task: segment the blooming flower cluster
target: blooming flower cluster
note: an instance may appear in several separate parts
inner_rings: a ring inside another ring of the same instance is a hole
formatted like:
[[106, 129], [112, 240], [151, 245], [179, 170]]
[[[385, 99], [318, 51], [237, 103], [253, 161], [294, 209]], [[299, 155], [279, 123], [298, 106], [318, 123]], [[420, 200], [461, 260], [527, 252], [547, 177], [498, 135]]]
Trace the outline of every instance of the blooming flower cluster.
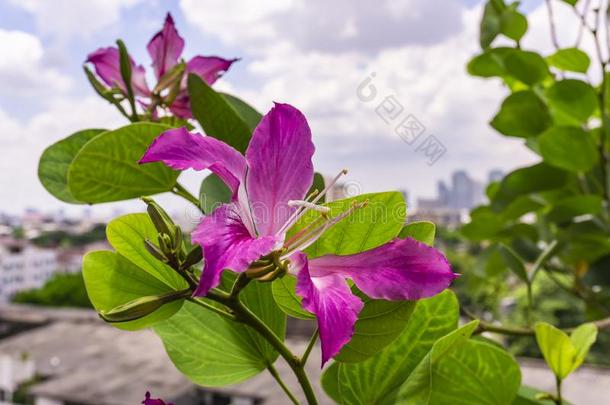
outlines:
[[[365, 294], [374, 299], [399, 300], [414, 300], [432, 296], [447, 288], [456, 275], [443, 255], [437, 250], [411, 238], [396, 238], [378, 247], [352, 255], [327, 255], [310, 258], [304, 251], [332, 226], [363, 206], [355, 204], [341, 214], [330, 217], [327, 207], [318, 204], [321, 198], [345, 172], [340, 173], [323, 191], [306, 196], [313, 182], [314, 171], [312, 161], [314, 150], [310, 128], [303, 114], [289, 104], [276, 104], [257, 126], [244, 156], [230, 146], [212, 137], [191, 133], [186, 128], [172, 129], [160, 135], [147, 150], [139, 163], [162, 162], [175, 169], [208, 169], [220, 177], [231, 190], [232, 200], [202, 218], [191, 238], [204, 249], [204, 267], [195, 296], [204, 296], [219, 283], [223, 270], [269, 277], [296, 276], [296, 292], [302, 299], [302, 306], [317, 316], [322, 350], [322, 365], [337, 354], [353, 335], [355, 322], [364, 305], [352, 292], [346, 280], [350, 279]], [[288, 238], [289, 230], [310, 210], [319, 211], [319, 218]]]
[[[192, 118], [186, 83], [188, 74], [194, 74], [200, 77], [211, 86], [238, 59], [226, 59], [215, 56], [196, 56], [185, 62], [180, 59], [184, 48], [185, 42], [176, 30], [172, 16], [168, 13], [162, 30], [153, 36], [147, 46], [147, 50], [152, 60], [152, 66], [157, 82], [156, 86], [151, 90], [147, 84], [145, 68], [141, 65], [137, 65], [130, 56], [131, 72], [131, 88], [140, 105], [149, 111], [154, 118], [158, 107], [167, 107], [176, 116], [180, 118]], [[122, 77], [120, 66], [120, 53], [118, 47], [103, 47], [88, 55], [87, 61], [93, 65], [98, 76], [109, 88], [116, 89], [126, 94], [127, 86]]]

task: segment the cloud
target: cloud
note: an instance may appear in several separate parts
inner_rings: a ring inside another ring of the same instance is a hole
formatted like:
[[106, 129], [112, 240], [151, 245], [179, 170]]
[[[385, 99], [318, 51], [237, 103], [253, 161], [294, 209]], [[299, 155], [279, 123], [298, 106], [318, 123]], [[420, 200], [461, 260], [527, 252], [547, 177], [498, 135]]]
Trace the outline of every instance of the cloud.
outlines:
[[[247, 21], [230, 20], [218, 21], [212, 4], [198, 6], [190, 0], [182, 0], [181, 5], [187, 18], [203, 30], [217, 34], [222, 40], [242, 44], [249, 56], [243, 60], [255, 86], [232, 84], [236, 93], [266, 112], [274, 101], [289, 102], [302, 109], [308, 118], [317, 143], [317, 169], [331, 174], [348, 165], [351, 179], [362, 182], [362, 190], [373, 191], [388, 188], [409, 188], [420, 194], [434, 193], [436, 179], [447, 176], [451, 170], [465, 168], [481, 179], [485, 179], [487, 170], [498, 167], [506, 170], [535, 161], [535, 155], [525, 148], [521, 140], [503, 137], [491, 129], [488, 124], [507, 92], [498, 81], [473, 78], [467, 75], [465, 68], [467, 61], [478, 52], [478, 27], [482, 10], [480, 6], [469, 8], [452, 1], [444, 1], [441, 8], [438, 1], [385, 1], [374, 7], [370, 2], [280, 2], [281, 6], [266, 7], [255, 17], [249, 15]], [[413, 114], [427, 128], [424, 137], [433, 134], [446, 146], [447, 152], [433, 167], [429, 166], [421, 152], [416, 152], [417, 144], [407, 145], [394, 131], [396, 124], [408, 114]], [[389, 95], [401, 105], [402, 115], [388, 124], [376, 114], [375, 109]], [[372, 83], [378, 91], [374, 101], [364, 102], [357, 97], [358, 86], [371, 74], [375, 75]], [[276, 40], [265, 41], [268, 35]], [[535, 32], [533, 38], [543, 34]]]
[[9, 0], [16, 6], [20, 7], [34, 15], [38, 29], [42, 34], [54, 37], [61, 41], [66, 40], [71, 36], [88, 36], [112, 25], [119, 21], [121, 10], [133, 6], [142, 0], [55, 0], [51, 1], [43, 0]]
[[65, 98], [53, 100], [49, 105], [48, 109], [35, 114], [25, 123], [18, 122], [7, 113], [0, 109], [0, 147], [2, 151], [2, 159], [0, 159], [0, 180], [5, 198], [0, 200], [0, 212], [18, 212], [27, 207], [37, 207], [44, 211], [57, 207], [66, 206], [48, 194], [37, 179], [38, 159], [46, 147], [76, 131], [87, 128], [112, 128], [125, 124], [120, 116], [106, 102], [94, 97], [87, 97], [83, 99], [71, 99]]
[[45, 59], [45, 53], [41, 41], [34, 35], [20, 31], [9, 31], [0, 29], [0, 54], [4, 56], [0, 60], [0, 85], [3, 89], [5, 95], [18, 96], [22, 97], [36, 95], [42, 96], [57, 91], [67, 91], [71, 86], [71, 79], [52, 68], [49, 68]]

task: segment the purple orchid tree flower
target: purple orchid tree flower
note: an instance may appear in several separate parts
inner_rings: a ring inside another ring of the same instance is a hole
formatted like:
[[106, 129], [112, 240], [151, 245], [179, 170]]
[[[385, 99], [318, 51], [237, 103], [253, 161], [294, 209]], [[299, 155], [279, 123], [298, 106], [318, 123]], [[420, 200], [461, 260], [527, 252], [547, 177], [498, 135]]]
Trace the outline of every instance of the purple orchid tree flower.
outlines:
[[[155, 116], [157, 107], [164, 104], [178, 118], [187, 119], [192, 117], [187, 87], [187, 80], [188, 74], [194, 74], [202, 78], [207, 84], [211, 85], [226, 72], [237, 59], [226, 59], [215, 56], [195, 56], [185, 63], [181, 58], [185, 42], [176, 29], [172, 16], [168, 12], [162, 30], [155, 34], [147, 46], [147, 50], [152, 60], [153, 71], [158, 83], [151, 91], [146, 81], [146, 73], [144, 67], [135, 63], [130, 57], [132, 70], [131, 85], [140, 105], [147, 109]], [[93, 65], [96, 73], [103, 82], [110, 88], [117, 88], [126, 94], [127, 87], [122, 78], [120, 70], [120, 55], [117, 47], [106, 47], [89, 54], [86, 61]], [[174, 70], [179, 64], [184, 64], [183, 70]], [[177, 86], [175, 90], [169, 89], [175, 85]]]
[[141, 402], [141, 404], [146, 405], [173, 405], [173, 403], [167, 403], [167, 404], [161, 399], [155, 399], [151, 398], [151, 394], [147, 391], [145, 395], [145, 399]]
[[[225, 269], [238, 273], [257, 274], [271, 261], [289, 275], [297, 278], [296, 291], [301, 298], [303, 307], [317, 316], [322, 350], [322, 365], [335, 355], [352, 337], [356, 320], [364, 304], [352, 292], [346, 280], [351, 279], [357, 287], [371, 298], [391, 300], [415, 300], [435, 295], [448, 287], [456, 275], [443, 255], [437, 250], [411, 238], [397, 238], [381, 246], [357, 254], [341, 256], [335, 255], [308, 258], [304, 250], [313, 243], [329, 228], [362, 206], [356, 204], [335, 217], [328, 217], [329, 208], [317, 203], [346, 171], [342, 172], [320, 193], [305, 197], [313, 182], [312, 156], [314, 152], [310, 128], [302, 113], [289, 104], [276, 104], [255, 129], [245, 157], [228, 145], [212, 137], [189, 132], [184, 128], [168, 130], [155, 139], [139, 163], [160, 161], [175, 169], [208, 169], [220, 177], [232, 191], [232, 200], [204, 216], [192, 235], [192, 240], [202, 246], [204, 254], [204, 267], [195, 296], [205, 296], [209, 290], [219, 285], [221, 274]], [[288, 238], [288, 231], [309, 210], [320, 211], [320, 218]]]

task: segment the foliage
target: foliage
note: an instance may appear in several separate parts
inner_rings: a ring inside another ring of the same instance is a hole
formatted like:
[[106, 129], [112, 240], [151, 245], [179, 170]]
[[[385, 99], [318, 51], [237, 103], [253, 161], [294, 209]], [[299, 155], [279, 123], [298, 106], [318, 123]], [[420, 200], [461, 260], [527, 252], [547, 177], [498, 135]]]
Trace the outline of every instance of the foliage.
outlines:
[[[489, 124], [501, 134], [519, 139], [541, 158], [536, 164], [516, 170], [488, 188], [489, 203], [472, 211], [471, 221], [459, 231], [472, 242], [464, 248], [458, 234], [440, 228], [439, 237], [456, 269], [465, 275], [456, 283], [458, 295], [448, 291], [423, 294], [425, 282], [438, 275], [418, 273], [414, 286], [394, 282], [396, 290], [412, 288], [415, 298], [438, 295], [410, 302], [402, 295], [376, 293], [395, 261], [371, 269], [371, 287], [358, 284], [360, 274], [350, 273], [350, 283], [339, 277], [342, 290], [335, 286], [339, 270], [320, 269], [316, 285], [307, 267], [291, 268], [292, 254], [301, 249], [310, 259], [375, 256], [381, 249], [411, 246], [419, 253], [402, 252], [418, 267], [425, 259], [449, 268], [443, 256], [420, 254], [432, 252], [437, 230], [431, 222], [406, 223], [406, 207], [400, 192], [373, 193], [331, 202], [313, 199], [324, 187], [323, 177], [316, 173], [308, 202], [290, 200], [287, 206], [303, 208], [303, 214], [272, 235], [286, 233], [286, 241], [275, 241], [272, 252], [250, 260], [248, 248], [239, 262], [218, 265], [220, 282], [199, 295], [202, 261], [211, 268], [204, 234], [189, 242], [176, 222], [149, 196], [169, 192], [190, 202], [211, 221], [219, 204], [251, 198], [249, 186], [230, 188], [235, 177], [225, 164], [238, 166], [255, 130], [286, 125], [285, 121], [264, 121], [261, 114], [241, 99], [212, 89], [212, 80], [194, 72], [176, 57], [170, 70], [159, 74], [161, 60], [154, 61], [158, 83], [152, 91], [137, 88], [138, 67], [131, 62], [126, 46], [119, 39], [113, 80], [102, 82], [86, 67], [87, 76], [97, 93], [112, 104], [131, 122], [117, 129], [79, 131], [50, 146], [40, 159], [39, 178], [48, 191], [63, 202], [95, 204], [141, 198], [148, 212], [123, 215], [109, 223], [106, 236], [114, 251], [91, 252], [84, 258], [83, 273], [88, 296], [102, 318], [114, 326], [128, 331], [151, 327], [162, 340], [170, 360], [183, 374], [201, 386], [219, 386], [237, 383], [268, 370], [295, 404], [298, 400], [283, 383], [273, 364], [281, 356], [289, 365], [310, 404], [318, 402], [304, 367], [318, 336], [324, 343], [323, 322], [302, 357], [291, 352], [284, 342], [287, 317], [314, 319], [324, 312], [310, 302], [317, 299], [324, 310], [332, 297], [346, 311], [331, 314], [334, 328], [353, 315], [347, 342], [340, 344], [322, 378], [322, 387], [331, 398], [343, 404], [541, 403], [529, 387], [522, 387], [520, 367], [509, 350], [478, 335], [486, 330], [538, 339], [539, 347], [558, 378], [557, 394], [543, 394], [561, 404], [561, 380], [582, 363], [597, 334], [593, 323], [578, 327], [570, 335], [547, 324], [536, 324], [541, 280], [553, 280], [583, 301], [587, 312], [573, 318], [578, 323], [609, 315], [601, 299], [610, 296], [593, 288], [610, 282], [602, 273], [610, 257], [608, 197], [606, 76], [599, 85], [590, 85], [581, 74], [589, 69], [590, 57], [578, 48], [567, 48], [546, 56], [520, 46], [528, 27], [527, 17], [518, 10], [519, 3], [489, 0], [484, 7], [480, 40], [482, 51], [467, 66], [471, 75], [501, 79], [510, 92]], [[191, 140], [203, 150], [172, 150], [170, 158], [141, 165], [144, 155], [170, 133]], [[512, 289], [528, 304], [513, 320], [521, 325], [516, 329], [488, 323], [486, 318], [502, 316], [501, 299]], [[197, 198], [177, 182], [182, 169], [205, 166], [217, 174], [203, 178]], [[202, 153], [210, 151], [201, 144], [221, 149], [231, 160], [191, 164]], [[290, 271], [306, 276], [319, 296], [303, 295]], [[291, 151], [293, 144], [278, 146], [277, 156], [266, 149], [263, 161], [275, 163]], [[238, 214], [229, 223], [240, 230], [239, 241], [255, 236]], [[169, 41], [165, 34], [179, 38], [169, 15], [164, 29], [152, 41]], [[177, 127], [191, 129], [199, 125], [207, 135], [201, 138]], [[239, 275], [223, 270], [242, 263], [247, 262]], [[459, 326], [460, 314], [480, 319]], [[498, 36], [514, 46], [493, 47]], [[61, 234], [38, 243], [63, 243]], [[219, 243], [234, 236], [211, 233]], [[230, 255], [231, 244], [217, 256]], [[243, 179], [255, 172], [246, 166]], [[566, 79], [567, 70], [577, 75]]]
[[57, 273], [50, 278], [41, 289], [23, 291], [19, 292], [13, 297], [12, 302], [17, 303], [31, 304], [50, 307], [72, 307], [93, 308], [87, 295], [83, 278], [80, 273]]

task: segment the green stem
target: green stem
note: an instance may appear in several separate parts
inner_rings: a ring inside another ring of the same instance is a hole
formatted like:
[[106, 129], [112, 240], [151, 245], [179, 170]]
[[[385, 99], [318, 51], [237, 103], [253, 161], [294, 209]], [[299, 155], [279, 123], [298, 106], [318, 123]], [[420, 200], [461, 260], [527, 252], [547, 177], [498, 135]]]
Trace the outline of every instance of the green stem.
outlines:
[[284, 344], [267, 325], [263, 322], [253, 313], [238, 300], [233, 308], [238, 319], [255, 330], [273, 346], [276, 350], [284, 359], [292, 369], [300, 384], [307, 400], [308, 404], [315, 405], [318, 403], [311, 385], [301, 362]]
[[293, 404], [298, 405], [299, 405], [299, 401], [298, 400], [286, 385], [280, 376], [275, 368], [272, 364], [268, 364], [267, 368], [269, 372], [280, 386], [286, 394], [289, 397]]
[[203, 301], [193, 298], [188, 298], [187, 300], [200, 306], [204, 308], [212, 311], [230, 320], [234, 321], [237, 319], [236, 316], [228, 312], [207, 303]]
[[527, 319], [527, 327], [531, 327], [533, 321], [532, 318], [533, 310], [533, 306], [532, 287], [531, 282], [528, 282], [527, 285], [527, 315], [526, 313]]
[[202, 211], [199, 200], [194, 196], [179, 183], [177, 181], [174, 187], [171, 191], [174, 194], [182, 197], [193, 204], [200, 210]]
[[[238, 322], [242, 322], [256, 331], [280, 354], [288, 364], [297, 378], [301, 386], [309, 405], [317, 405], [318, 403], [314, 392], [310, 382], [304, 370], [304, 365], [285, 345], [269, 327], [255, 314], [240, 301], [238, 296], [239, 290], [234, 290], [231, 294], [218, 290], [212, 290], [208, 293], [207, 297], [224, 305], [231, 309], [234, 313]], [[234, 287], [238, 284], [236, 280]]]
[[556, 398], [555, 403], [558, 405], [563, 405], [561, 388], [562, 381], [560, 378], [556, 376]]
[[305, 365], [310, 354], [313, 348], [314, 347], [319, 335], [319, 331], [317, 328], [316, 330], [312, 336], [304, 353], [302, 356], [300, 361], [303, 366]]

